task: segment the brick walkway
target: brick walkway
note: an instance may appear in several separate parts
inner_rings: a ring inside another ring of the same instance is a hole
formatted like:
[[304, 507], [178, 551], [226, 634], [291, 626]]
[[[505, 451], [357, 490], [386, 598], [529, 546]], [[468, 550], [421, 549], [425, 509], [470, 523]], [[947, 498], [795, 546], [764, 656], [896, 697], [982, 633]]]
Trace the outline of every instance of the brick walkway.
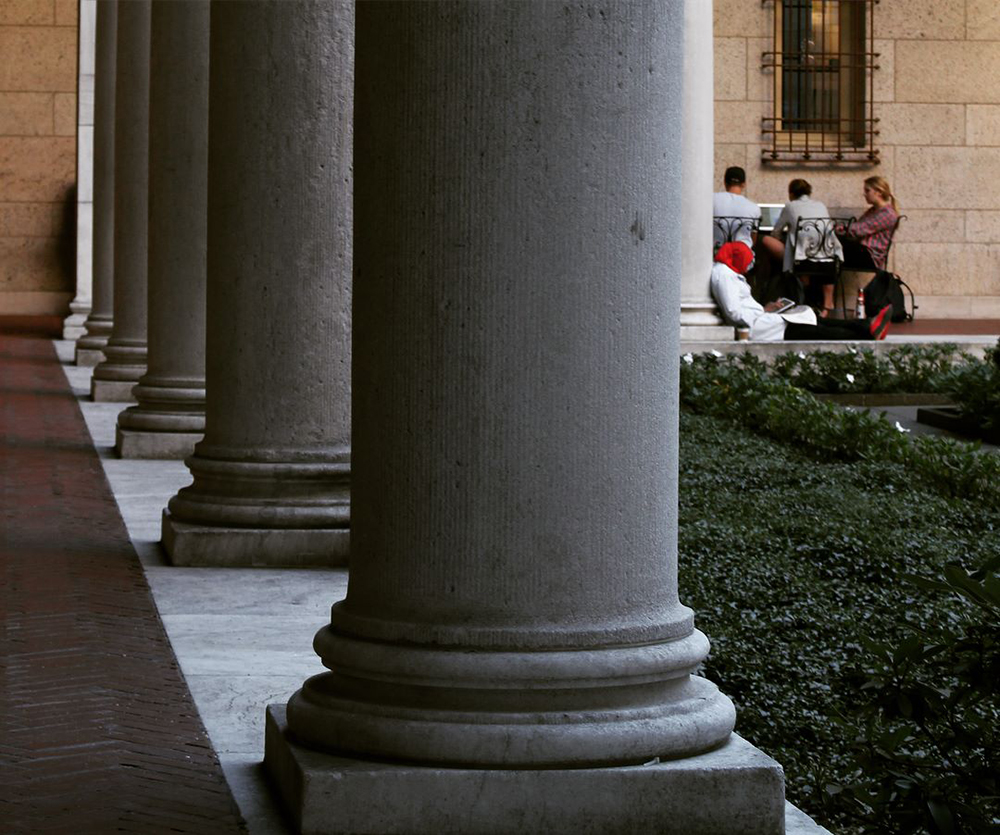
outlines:
[[0, 804], [0, 830], [4, 833], [157, 833], [176, 832], [234, 833], [246, 831], [171, 649], [80, 412], [49, 340], [0, 330]]

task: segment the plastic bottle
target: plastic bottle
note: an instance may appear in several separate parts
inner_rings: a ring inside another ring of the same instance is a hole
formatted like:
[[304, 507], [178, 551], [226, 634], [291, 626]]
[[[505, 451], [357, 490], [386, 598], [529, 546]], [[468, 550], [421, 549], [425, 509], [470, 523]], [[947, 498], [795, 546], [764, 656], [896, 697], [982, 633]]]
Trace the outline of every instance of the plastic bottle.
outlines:
[[866, 318], [864, 293], [863, 289], [859, 289], [856, 304], [856, 319], [862, 319]]

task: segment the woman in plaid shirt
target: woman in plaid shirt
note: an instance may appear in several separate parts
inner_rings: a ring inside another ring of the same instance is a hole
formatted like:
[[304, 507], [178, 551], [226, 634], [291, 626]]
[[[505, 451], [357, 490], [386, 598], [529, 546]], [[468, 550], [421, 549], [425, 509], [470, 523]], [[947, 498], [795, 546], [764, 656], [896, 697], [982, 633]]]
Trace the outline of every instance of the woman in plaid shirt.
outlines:
[[885, 269], [887, 255], [898, 218], [898, 206], [888, 182], [883, 177], [873, 176], [864, 180], [864, 198], [869, 207], [860, 218], [837, 231], [843, 240], [845, 269], [869, 270]]

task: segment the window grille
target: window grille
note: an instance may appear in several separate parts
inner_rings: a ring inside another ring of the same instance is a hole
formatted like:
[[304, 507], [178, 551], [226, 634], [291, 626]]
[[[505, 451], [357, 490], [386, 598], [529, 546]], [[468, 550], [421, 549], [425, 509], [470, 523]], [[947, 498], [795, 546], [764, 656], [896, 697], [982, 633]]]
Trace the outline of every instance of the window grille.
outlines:
[[773, 115], [763, 117], [762, 131], [765, 141], [761, 155], [765, 162], [784, 160], [830, 162], [879, 163], [879, 153], [875, 145], [878, 121], [873, 115], [874, 72], [878, 69], [873, 33], [874, 7], [879, 0], [761, 0], [762, 5], [774, 5], [774, 50], [762, 54], [762, 68], [773, 73]]

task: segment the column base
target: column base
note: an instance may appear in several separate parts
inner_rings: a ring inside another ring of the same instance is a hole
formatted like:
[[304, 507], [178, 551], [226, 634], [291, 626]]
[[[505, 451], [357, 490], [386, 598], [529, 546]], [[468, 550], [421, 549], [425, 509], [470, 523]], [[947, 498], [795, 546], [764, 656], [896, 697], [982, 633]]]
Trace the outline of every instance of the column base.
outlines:
[[89, 348], [81, 348], [78, 343], [75, 355], [75, 365], [82, 367], [95, 367], [101, 363], [105, 358], [103, 351], [99, 349]]
[[277, 794], [300, 832], [308, 835], [366, 833], [435, 833], [492, 833], [525, 831], [559, 833], [647, 831], [683, 835], [778, 835], [785, 832], [784, 774], [780, 765], [736, 735], [716, 751], [679, 760], [626, 767], [565, 769], [491, 770], [434, 767], [363, 760], [317, 752], [299, 745], [288, 733], [284, 705], [276, 704], [267, 707], [264, 766]]
[[116, 429], [116, 439], [115, 450], [120, 458], [137, 459], [181, 460], [193, 454], [196, 445], [204, 436], [203, 432], [187, 432], [143, 431], [124, 428], [119, 425]]
[[241, 567], [342, 567], [348, 565], [349, 543], [349, 529], [320, 528], [316, 529], [271, 529], [228, 527], [192, 524], [176, 521], [165, 508], [162, 517], [162, 543], [171, 564], [188, 566]]
[[91, 397], [94, 402], [137, 402], [131, 390], [136, 386], [136, 381], [95, 379], [91, 378]]
[[83, 336], [86, 332], [85, 324], [87, 313], [72, 313], [63, 321], [63, 340], [76, 340]]

